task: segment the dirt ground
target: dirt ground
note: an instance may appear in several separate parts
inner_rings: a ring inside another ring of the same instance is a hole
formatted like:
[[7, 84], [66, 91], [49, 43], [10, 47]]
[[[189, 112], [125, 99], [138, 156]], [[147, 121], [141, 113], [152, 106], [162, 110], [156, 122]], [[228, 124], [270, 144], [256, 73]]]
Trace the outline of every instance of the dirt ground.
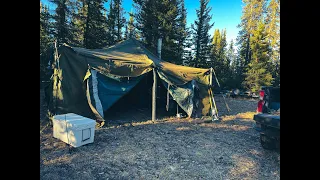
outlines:
[[[276, 152], [265, 150], [260, 146], [259, 135], [254, 129], [254, 123], [252, 119], [256, 106], [256, 100], [240, 100], [228, 98], [227, 102], [232, 111], [228, 113], [221, 97], [216, 97], [216, 101], [222, 121], [214, 123], [206, 123], [199, 120], [181, 119], [164, 119], [156, 122], [148, 121], [120, 124], [96, 130], [94, 143], [77, 148], [70, 149], [66, 144], [52, 137], [52, 126], [46, 126], [44, 119], [46, 108], [40, 103], [40, 179], [280, 179], [280, 154]], [[43, 92], [40, 91], [40, 101], [43, 101]]]

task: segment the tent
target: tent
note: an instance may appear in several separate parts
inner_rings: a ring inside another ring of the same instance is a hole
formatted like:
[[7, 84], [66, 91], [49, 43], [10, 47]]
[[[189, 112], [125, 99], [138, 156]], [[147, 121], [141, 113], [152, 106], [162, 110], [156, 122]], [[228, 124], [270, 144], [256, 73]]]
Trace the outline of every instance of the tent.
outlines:
[[55, 50], [55, 59], [53, 63], [53, 73], [50, 84], [46, 91], [49, 99], [48, 103], [49, 111], [51, 115], [67, 113], [72, 112], [87, 117], [93, 118], [100, 122], [104, 122], [104, 112], [131, 90], [134, 87], [149, 73], [156, 72], [155, 75], [159, 77], [162, 84], [167, 90], [170, 95], [189, 117], [197, 117], [217, 115], [212, 92], [213, 82], [215, 78], [211, 68], [207, 69], [196, 68], [177, 65], [161, 60], [142, 45], [142, 43], [134, 39], [130, 39], [118, 43], [111, 47], [100, 49], [87, 49], [74, 47], [64, 44]]

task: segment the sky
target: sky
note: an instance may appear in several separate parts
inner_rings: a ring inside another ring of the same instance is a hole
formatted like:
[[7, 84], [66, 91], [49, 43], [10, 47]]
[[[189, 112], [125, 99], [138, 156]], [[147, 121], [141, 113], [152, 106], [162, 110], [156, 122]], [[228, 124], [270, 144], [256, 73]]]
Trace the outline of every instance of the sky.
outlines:
[[[210, 0], [209, 7], [212, 7], [211, 14], [213, 15], [211, 21], [214, 22], [214, 25], [208, 33], [212, 36], [215, 29], [226, 29], [227, 35], [227, 41], [230, 42], [231, 40], [235, 41], [239, 30], [237, 26], [240, 22], [242, 11], [242, 0]], [[199, 9], [200, 4], [199, 0], [185, 0], [185, 6], [187, 10], [187, 25], [189, 28], [193, 22], [197, 19], [196, 9]], [[134, 11], [132, 4], [133, 4], [133, 0], [123, 0], [123, 7], [126, 12]], [[45, 4], [49, 4], [51, 10], [53, 10], [52, 3], [49, 3], [49, 0], [40, 0]], [[108, 4], [107, 2], [105, 6], [108, 10], [110, 0], [108, 0]], [[128, 20], [129, 19], [129, 15], [127, 12], [124, 17]]]

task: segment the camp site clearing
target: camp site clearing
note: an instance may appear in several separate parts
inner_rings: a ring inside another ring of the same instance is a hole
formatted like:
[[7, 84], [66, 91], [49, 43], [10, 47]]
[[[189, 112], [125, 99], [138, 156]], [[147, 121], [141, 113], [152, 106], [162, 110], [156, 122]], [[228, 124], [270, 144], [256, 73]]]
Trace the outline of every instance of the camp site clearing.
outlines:
[[223, 121], [217, 122], [206, 122], [200, 119], [186, 118], [179, 119], [170, 117], [153, 121], [144, 119], [139, 122], [138, 111], [127, 111], [127, 117], [137, 116], [133, 122], [131, 117], [127, 122], [111, 123], [101, 128], [96, 129], [94, 143], [70, 149], [68, 145], [61, 141], [52, 137], [52, 127], [45, 118], [47, 108], [43, 101], [44, 92], [40, 89], [40, 179], [280, 179], [280, 154], [273, 151], [264, 150], [260, 145], [259, 134], [254, 128], [254, 122], [252, 118], [256, 108], [257, 101], [225, 98], [232, 112], [227, 112], [223, 99], [219, 95], [215, 97], [216, 103]]

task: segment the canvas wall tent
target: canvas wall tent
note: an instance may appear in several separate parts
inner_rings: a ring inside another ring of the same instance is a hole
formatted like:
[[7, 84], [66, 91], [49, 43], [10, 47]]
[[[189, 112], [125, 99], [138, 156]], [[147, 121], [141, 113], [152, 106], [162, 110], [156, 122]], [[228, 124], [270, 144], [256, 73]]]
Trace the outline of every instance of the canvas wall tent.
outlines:
[[82, 48], [72, 47], [65, 44], [57, 48], [52, 81], [47, 89], [47, 94], [49, 98], [49, 111], [51, 114], [59, 114], [71, 112], [84, 116], [94, 118], [101, 122], [104, 116], [103, 112], [109, 108], [117, 101], [131, 90], [146, 74], [154, 69], [161, 80], [161, 83], [166, 87], [170, 94], [180, 107], [191, 117], [196, 117], [213, 115], [216, 110], [212, 93], [212, 83], [215, 79], [210, 69], [205, 69], [195, 68], [177, 65], [161, 60], [149, 51], [138, 41], [134, 39], [128, 39], [108, 48], [91, 50]]

